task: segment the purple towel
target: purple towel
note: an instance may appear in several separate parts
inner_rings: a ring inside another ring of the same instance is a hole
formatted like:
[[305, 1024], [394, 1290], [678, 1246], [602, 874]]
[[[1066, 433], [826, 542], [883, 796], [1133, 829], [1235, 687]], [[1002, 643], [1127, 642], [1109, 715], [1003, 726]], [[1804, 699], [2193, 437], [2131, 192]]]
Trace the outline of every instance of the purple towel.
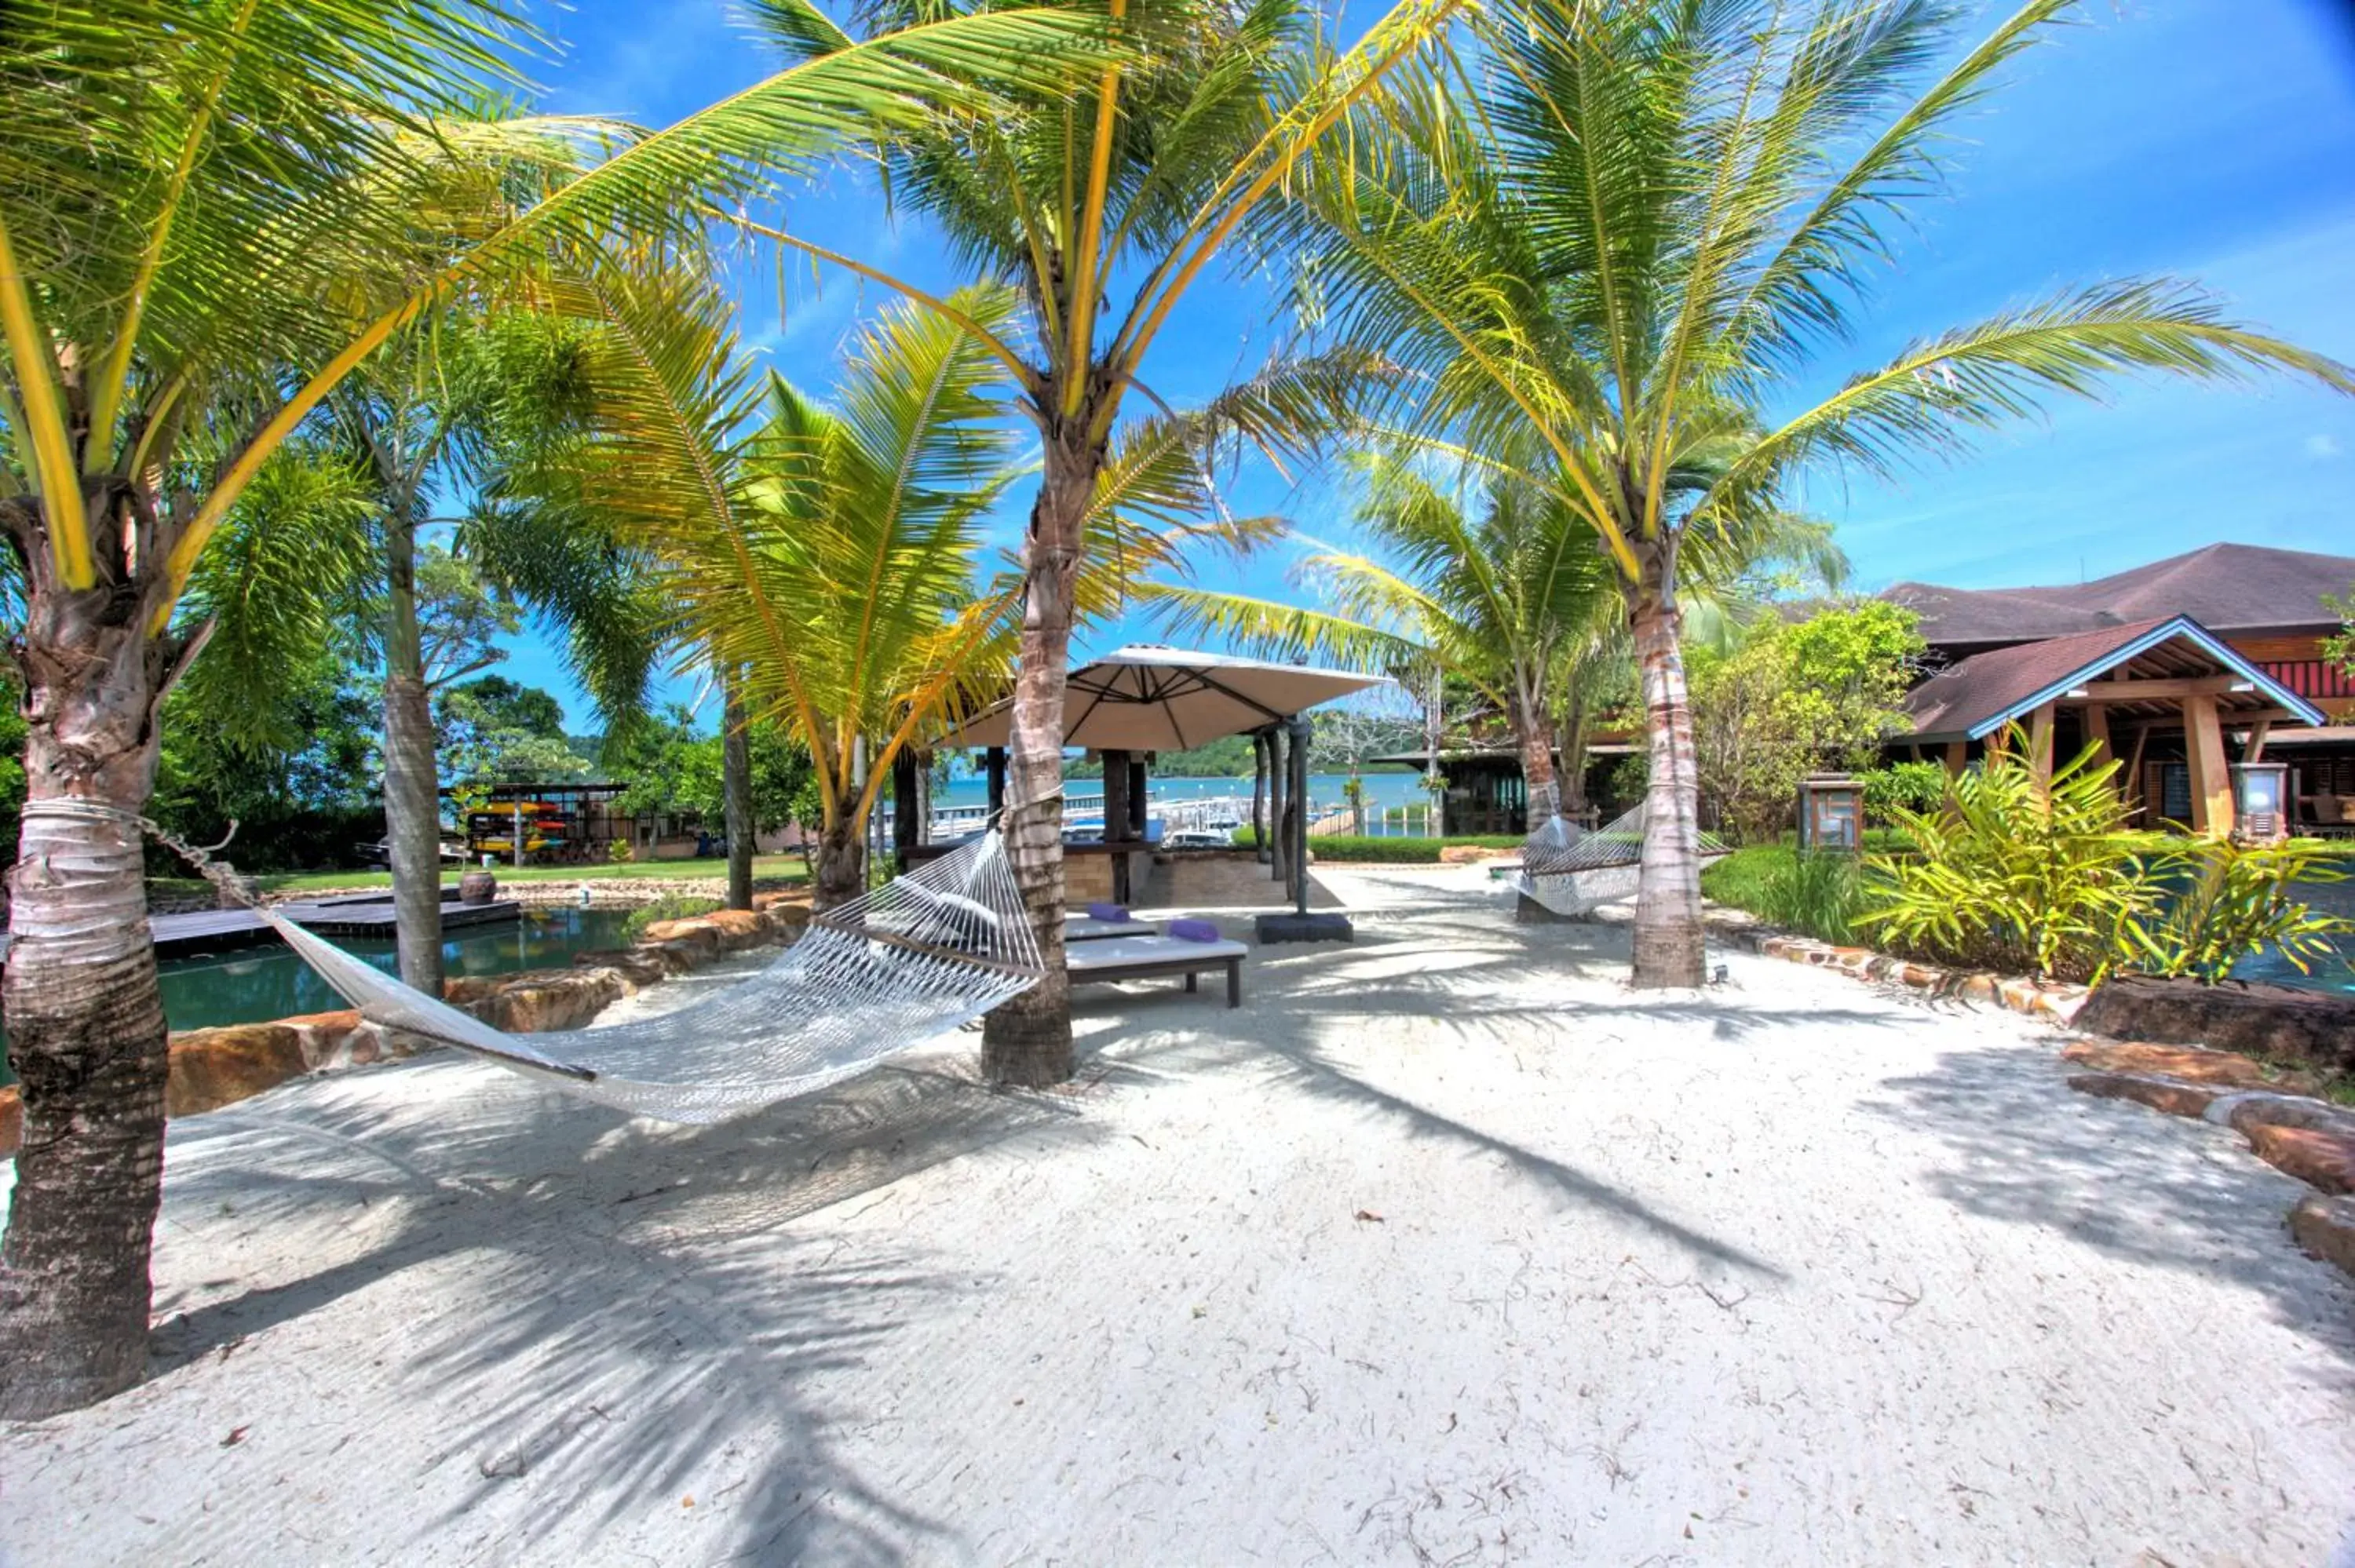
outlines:
[[1214, 942], [1221, 939], [1220, 930], [1209, 921], [1193, 919], [1177, 919], [1169, 922], [1166, 928], [1167, 936], [1179, 939], [1197, 942]]
[[1104, 903], [1092, 903], [1085, 906], [1089, 917], [1108, 922], [1124, 923], [1129, 920], [1129, 911], [1125, 906]]

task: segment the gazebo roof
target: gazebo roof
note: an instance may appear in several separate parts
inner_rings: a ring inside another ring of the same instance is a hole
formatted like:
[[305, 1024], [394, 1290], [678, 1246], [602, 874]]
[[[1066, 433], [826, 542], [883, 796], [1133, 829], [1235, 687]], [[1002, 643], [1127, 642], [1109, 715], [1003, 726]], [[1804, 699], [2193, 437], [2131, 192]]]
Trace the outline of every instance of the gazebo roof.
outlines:
[[[1355, 691], [1388, 683], [1386, 677], [1153, 645], [1131, 645], [1074, 669], [1069, 674], [1064, 708], [1064, 743], [1071, 747], [1136, 751], [1179, 750], [1235, 734], [1248, 733]], [[952, 749], [1009, 744], [1011, 697], [983, 709], [934, 745]]]
[[[2174, 716], [2193, 683], [2209, 684], [2221, 712], [2259, 714], [2282, 710], [2303, 724], [2324, 724], [2321, 711], [2284, 687], [2188, 616], [2174, 616], [1994, 650], [1959, 661], [1914, 688], [1905, 700], [1916, 741], [1977, 740], [2050, 703], [2101, 702], [2114, 714], [2150, 719]], [[2150, 683], [2147, 695], [2134, 690], [2137, 683]]]

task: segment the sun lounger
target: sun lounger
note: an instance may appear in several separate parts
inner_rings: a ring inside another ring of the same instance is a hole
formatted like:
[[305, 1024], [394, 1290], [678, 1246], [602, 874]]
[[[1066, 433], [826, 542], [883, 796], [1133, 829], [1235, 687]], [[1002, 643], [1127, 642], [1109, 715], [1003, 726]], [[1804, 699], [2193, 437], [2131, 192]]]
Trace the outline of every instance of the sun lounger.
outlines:
[[1184, 975], [1187, 991], [1196, 991], [1199, 972], [1225, 970], [1229, 1008], [1240, 1006], [1240, 969], [1250, 948], [1236, 940], [1198, 941], [1163, 936], [1115, 938], [1073, 944], [1065, 954], [1071, 982], [1080, 984]]

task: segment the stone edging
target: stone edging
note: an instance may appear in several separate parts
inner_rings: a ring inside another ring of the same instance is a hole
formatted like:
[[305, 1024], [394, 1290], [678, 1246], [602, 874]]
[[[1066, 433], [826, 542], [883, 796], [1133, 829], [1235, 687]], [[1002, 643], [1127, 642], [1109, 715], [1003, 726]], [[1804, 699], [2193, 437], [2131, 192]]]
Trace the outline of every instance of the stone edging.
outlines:
[[1742, 911], [1712, 907], [1706, 916], [1710, 932], [1754, 954], [1833, 969], [1861, 979], [1898, 985], [1936, 998], [1990, 1003], [2024, 1014], [2067, 1023], [2083, 1005], [2091, 991], [2081, 985], [2004, 976], [1989, 971], [1960, 971], [1896, 958], [1860, 948], [1838, 946], [1771, 927]]
[[[791, 892], [756, 895], [754, 911], [731, 910], [650, 925], [642, 939], [628, 949], [578, 954], [571, 966], [484, 977], [457, 977], [445, 981], [446, 1000], [506, 1033], [527, 1033], [581, 1027], [613, 1002], [659, 981], [705, 967], [725, 956], [794, 940], [807, 920], [807, 908]], [[405, 1057], [430, 1044], [386, 1028], [346, 1010], [261, 1022], [176, 1032], [170, 1038], [165, 1114], [176, 1118], [219, 1108], [298, 1076]], [[13, 1156], [21, 1137], [21, 1099], [16, 1086], [0, 1088], [0, 1159]]]
[[[2201, 1119], [2242, 1132], [2254, 1155], [2316, 1189], [2293, 1206], [2286, 1220], [2292, 1237], [2307, 1253], [2355, 1277], [2355, 1111], [2295, 1091], [2314, 1084], [2304, 1073], [2274, 1071], [2252, 1057], [2206, 1048], [2079, 1037], [2062, 1046], [2062, 1060], [2094, 1069], [2068, 1076], [2070, 1089], [2094, 1097], [2129, 1100], [2171, 1115]], [[2066, 1023], [2084, 1006], [2089, 988], [1984, 973], [1961, 973], [1778, 931], [1742, 911], [1711, 909], [1707, 916], [1711, 933], [1753, 953], [1905, 987], [1933, 996], [1991, 1002], [2015, 1012]]]

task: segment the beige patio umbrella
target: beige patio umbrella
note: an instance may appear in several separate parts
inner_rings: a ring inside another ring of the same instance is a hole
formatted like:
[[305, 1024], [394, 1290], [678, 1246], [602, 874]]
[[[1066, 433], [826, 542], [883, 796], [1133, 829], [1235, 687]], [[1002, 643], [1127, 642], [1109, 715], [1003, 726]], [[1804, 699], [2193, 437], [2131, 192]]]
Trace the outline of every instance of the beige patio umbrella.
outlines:
[[[1176, 751], [1273, 725], [1327, 701], [1388, 682], [1385, 677], [1151, 645], [1132, 645], [1092, 662], [1070, 673], [1063, 716], [1065, 745], [1096, 750]], [[1011, 701], [1007, 698], [983, 710], [933, 745], [949, 748], [1005, 747], [1009, 744]]]

